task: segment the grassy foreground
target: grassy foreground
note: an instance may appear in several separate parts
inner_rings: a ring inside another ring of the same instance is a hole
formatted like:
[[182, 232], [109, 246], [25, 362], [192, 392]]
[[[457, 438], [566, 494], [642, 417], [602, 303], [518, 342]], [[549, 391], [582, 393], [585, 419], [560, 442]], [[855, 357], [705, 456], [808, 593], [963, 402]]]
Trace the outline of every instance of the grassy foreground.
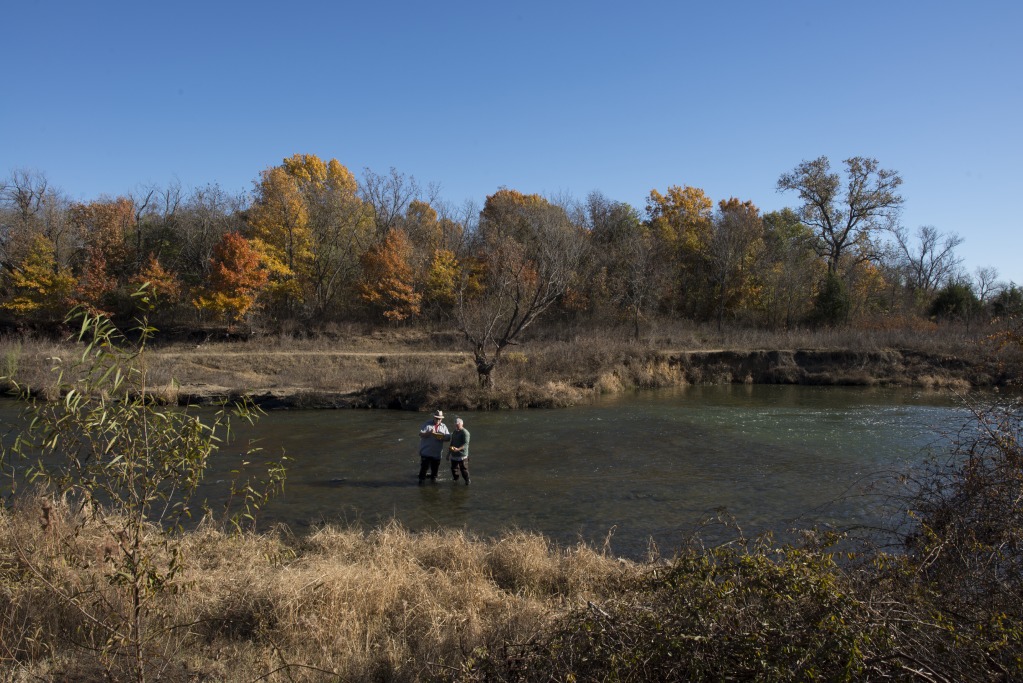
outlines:
[[[615, 559], [586, 546], [558, 548], [539, 535], [517, 531], [495, 539], [474, 538], [460, 532], [412, 533], [394, 524], [368, 532], [328, 527], [300, 539], [285, 532], [229, 535], [207, 525], [180, 538], [182, 571], [149, 608], [145, 649], [147, 681], [416, 681], [883, 680], [959, 681], [1018, 680], [1023, 674], [1023, 627], [1019, 622], [1019, 596], [989, 594], [987, 600], [970, 602], [967, 593], [980, 587], [956, 583], [973, 577], [932, 575], [927, 565], [949, 561], [936, 546], [923, 563], [908, 554], [848, 557], [834, 549], [829, 538], [808, 534], [800, 545], [776, 546], [768, 539], [742, 539], [712, 549], [693, 544], [669, 559], [638, 563]], [[129, 607], [105, 569], [111, 542], [101, 525], [48, 498], [31, 498], [0, 514], [0, 675], [7, 681], [132, 680], [131, 654], [109, 645], [101, 622], [114, 623]]]
[[[300, 539], [284, 533], [230, 535], [207, 525], [181, 538], [182, 571], [152, 610], [154, 639], [146, 645], [153, 680], [282, 681], [411, 681], [455, 678], [472, 671], [472, 660], [484, 653], [500, 653], [511, 644], [528, 642], [560, 616], [591, 600], [602, 601], [641, 583], [647, 568], [600, 554], [587, 546], [557, 549], [541, 536], [520, 531], [495, 540], [475, 539], [462, 532], [412, 533], [395, 524], [369, 532], [327, 527]], [[111, 540], [102, 526], [69, 511], [68, 506], [33, 498], [0, 515], [0, 614], [0, 664], [6, 680], [104, 680], [104, 671], [127, 674], [129, 667], [116, 659], [127, 654], [105, 649], [103, 631], [74, 606], [77, 601], [110, 619], [127, 608], [103, 571]], [[45, 525], [41, 510], [49, 505]]]

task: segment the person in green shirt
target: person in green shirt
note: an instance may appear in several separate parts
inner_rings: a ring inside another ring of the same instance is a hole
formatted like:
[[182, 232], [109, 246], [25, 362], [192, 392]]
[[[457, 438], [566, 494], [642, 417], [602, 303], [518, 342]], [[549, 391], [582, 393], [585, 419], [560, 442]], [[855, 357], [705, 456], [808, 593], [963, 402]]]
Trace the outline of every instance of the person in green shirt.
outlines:
[[449, 452], [453, 480], [457, 482], [460, 472], [466, 485], [470, 484], [468, 465], [470, 433], [464, 426], [463, 418], [457, 417], [455, 421], [455, 428], [450, 437]]

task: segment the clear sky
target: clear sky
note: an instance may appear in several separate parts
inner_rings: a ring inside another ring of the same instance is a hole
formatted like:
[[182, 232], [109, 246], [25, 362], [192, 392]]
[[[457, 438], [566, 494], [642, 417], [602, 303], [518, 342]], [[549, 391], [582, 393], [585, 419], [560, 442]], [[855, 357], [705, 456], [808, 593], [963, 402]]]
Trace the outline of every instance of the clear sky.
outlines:
[[338, 159], [358, 176], [365, 167], [384, 174], [391, 167], [441, 189], [441, 197], [453, 204], [482, 200], [502, 186], [530, 193], [584, 197], [593, 189], [643, 210], [649, 190], [684, 184], [701, 188], [715, 201], [735, 196], [768, 211], [797, 204], [796, 195], [776, 193], [777, 177], [803, 161], [827, 155], [836, 169], [850, 156], [868, 156], [903, 175], [904, 227], [931, 226], [966, 238], [959, 250], [968, 269], [994, 265], [1003, 279], [1023, 283], [1023, 211], [1023, 3], [1016, 0], [707, 1], [459, 1], [275, 2], [249, 1], [103, 2], [16, 0], [2, 10], [5, 84], [0, 95], [0, 170], [37, 169], [76, 200], [121, 195], [144, 185], [178, 182], [186, 189], [214, 182], [231, 191], [249, 191], [260, 171], [297, 152]]

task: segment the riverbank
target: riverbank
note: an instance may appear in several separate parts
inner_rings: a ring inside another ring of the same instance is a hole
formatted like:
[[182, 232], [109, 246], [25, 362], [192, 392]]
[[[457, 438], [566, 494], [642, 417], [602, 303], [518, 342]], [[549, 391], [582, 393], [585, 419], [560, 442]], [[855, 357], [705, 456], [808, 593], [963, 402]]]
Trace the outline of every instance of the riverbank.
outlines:
[[[245, 396], [265, 409], [344, 408], [383, 408], [426, 411], [439, 404], [452, 409], [500, 409], [565, 407], [582, 403], [598, 394], [698, 384], [776, 384], [854, 386], [898, 386], [963, 390], [1009, 386], [1019, 377], [1019, 372], [999, 363], [950, 355], [936, 355], [902, 349], [867, 352], [840, 350], [798, 349], [794, 350], [718, 351], [644, 351], [588, 364], [587, 374], [571, 368], [559, 373], [554, 367], [541, 382], [531, 376], [528, 357], [513, 357], [508, 364], [510, 378], [483, 392], [475, 384], [471, 355], [455, 353], [426, 356], [422, 354], [372, 355], [325, 353], [318, 360], [337, 374], [371, 374], [374, 365], [381, 366], [379, 383], [335, 390], [325, 386], [289, 386], [272, 380], [259, 385], [249, 384], [251, 358], [219, 355], [216, 374], [228, 381], [223, 384], [179, 383], [174, 389], [174, 399], [180, 404], [208, 404]], [[210, 368], [209, 359], [181, 357], [181, 363]], [[289, 363], [289, 359], [259, 356], [265, 367]], [[387, 365], [399, 366], [392, 374], [385, 369]], [[277, 367], [272, 375], [284, 374]]]
[[[342, 340], [271, 338], [186, 345], [176, 344], [153, 346], [148, 352], [149, 385], [153, 394], [166, 403], [203, 405], [247, 398], [265, 409], [380, 408], [423, 411], [441, 405], [451, 409], [506, 409], [563, 407], [587, 402], [597, 395], [642, 389], [702, 384], [796, 384], [949, 388], [962, 392], [976, 388], [1013, 387], [1023, 378], [1023, 359], [1019, 350], [999, 348], [980, 335], [970, 337], [927, 334], [810, 333], [750, 338], [692, 333], [664, 335], [642, 342], [610, 338], [594, 333], [576, 335], [570, 340], [539, 337], [504, 354], [494, 376], [494, 388], [480, 389], [472, 358], [456, 335], [385, 331], [347, 336]], [[5, 369], [42, 396], [52, 391], [52, 357], [72, 357], [76, 350], [66, 345], [5, 340], [0, 346]], [[782, 346], [788, 342], [810, 343], [814, 346]]]

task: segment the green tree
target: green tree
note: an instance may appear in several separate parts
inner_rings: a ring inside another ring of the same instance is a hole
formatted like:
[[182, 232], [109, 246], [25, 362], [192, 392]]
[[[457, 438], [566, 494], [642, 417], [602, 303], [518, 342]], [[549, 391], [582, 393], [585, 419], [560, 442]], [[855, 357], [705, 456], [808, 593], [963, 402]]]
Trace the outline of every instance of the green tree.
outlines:
[[765, 252], [760, 277], [763, 287], [761, 292], [760, 303], [766, 323], [773, 327], [781, 326], [790, 327], [803, 319], [808, 313], [813, 302], [812, 293], [824, 277], [826, 267], [813, 249], [814, 237], [810, 229], [801, 222], [793, 210], [786, 208], [779, 211], [769, 212], [763, 216]]
[[929, 314], [940, 319], [969, 321], [981, 311], [981, 304], [970, 284], [964, 281], [956, 281], [948, 284], [939, 291], [928, 310]]
[[589, 260], [591, 265], [588, 279], [591, 287], [600, 287], [602, 291], [591, 293], [591, 298], [604, 302], [616, 315], [624, 314], [631, 323], [634, 337], [639, 340], [642, 321], [671, 277], [665, 269], [669, 262], [657, 248], [655, 238], [648, 226], [643, 224], [638, 211], [626, 203], [614, 202], [595, 192], [590, 194], [587, 200], [587, 209], [589, 225]]
[[842, 279], [836, 274], [830, 271], [826, 274], [824, 282], [814, 301], [814, 307], [812, 313], [812, 322], [818, 325], [833, 326], [843, 324], [848, 320], [851, 307], [851, 303], [848, 291]]

